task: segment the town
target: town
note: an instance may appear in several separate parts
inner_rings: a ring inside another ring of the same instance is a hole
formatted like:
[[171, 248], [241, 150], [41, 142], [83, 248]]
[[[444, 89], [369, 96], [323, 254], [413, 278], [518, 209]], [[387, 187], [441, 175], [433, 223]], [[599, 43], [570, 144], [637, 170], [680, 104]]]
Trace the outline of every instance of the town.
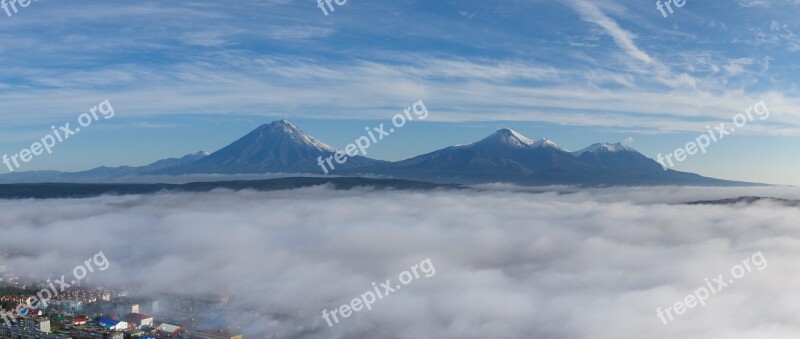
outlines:
[[[212, 315], [217, 311], [221, 311], [229, 301], [226, 296], [192, 296], [164, 293], [153, 296], [129, 296], [125, 291], [93, 286], [71, 286], [57, 297], [43, 305], [41, 300], [35, 307], [20, 310], [17, 305], [24, 305], [44, 283], [21, 278], [7, 272], [5, 267], [0, 264], [0, 339], [66, 339], [70, 338], [121, 339], [133, 338], [148, 339], [170, 338], [243, 339], [244, 335], [236, 333], [234, 327], [216, 328], [210, 325], [218, 322]], [[20, 317], [9, 317], [8, 314], [15, 311]]]

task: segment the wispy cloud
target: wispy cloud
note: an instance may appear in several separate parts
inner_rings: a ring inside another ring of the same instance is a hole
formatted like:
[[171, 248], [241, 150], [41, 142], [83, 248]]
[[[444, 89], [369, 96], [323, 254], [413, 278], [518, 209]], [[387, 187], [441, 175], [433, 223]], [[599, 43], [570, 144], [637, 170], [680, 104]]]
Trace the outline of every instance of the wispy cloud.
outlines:
[[[71, 109], [84, 109], [84, 100], [93, 101], [96, 84], [112, 84], [120, 89], [105, 92], [115, 98], [115, 105], [132, 116], [190, 113], [284, 115], [290, 118], [343, 118], [338, 112], [349, 112], [344, 118], [381, 118], [388, 114], [387, 103], [408, 101], [412, 98], [431, 98], [441, 106], [433, 121], [481, 121], [502, 120], [539, 121], [586, 126], [615, 126], [658, 131], [698, 131], [711, 121], [725, 120], [760, 100], [766, 100], [778, 114], [769, 121], [795, 129], [800, 120], [794, 105], [799, 101], [776, 92], [755, 96], [736, 91], [713, 93], [694, 91], [665, 92], [638, 88], [639, 78], [634, 74], [609, 71], [579, 71], [525, 62], [457, 59], [438, 59], [416, 55], [399, 56], [391, 63], [361, 60], [344, 63], [327, 63], [319, 59], [302, 59], [272, 58], [227, 53], [207, 60], [164, 67], [157, 70], [130, 65], [113, 71], [65, 71], [57, 77], [42, 71], [30, 70], [27, 74], [37, 74], [36, 82], [41, 88], [0, 92], [0, 99], [9, 103], [9, 107], [28, 111], [29, 115], [9, 118], [27, 121], [36, 116], [46, 120], [61, 116]], [[730, 74], [741, 74], [749, 60], [738, 60], [722, 67]], [[610, 83], [617, 85], [615, 90], [602, 89]], [[45, 102], [38, 99], [43, 96], [53, 99]], [[142, 97], [158, 99], [142, 101]]]

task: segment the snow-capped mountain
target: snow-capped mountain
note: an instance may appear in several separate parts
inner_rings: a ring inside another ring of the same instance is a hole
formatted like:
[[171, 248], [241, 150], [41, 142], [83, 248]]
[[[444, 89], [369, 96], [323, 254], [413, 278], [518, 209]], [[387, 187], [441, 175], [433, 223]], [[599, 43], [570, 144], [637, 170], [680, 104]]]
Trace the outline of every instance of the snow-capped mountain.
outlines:
[[592, 153], [597, 154], [604, 153], [627, 152], [636, 152], [636, 150], [630, 147], [623, 145], [620, 143], [596, 143], [585, 148], [579, 151], [575, 152], [576, 156], [580, 156], [585, 153]]
[[[305, 133], [287, 120], [280, 120], [259, 127], [233, 143], [197, 161], [155, 172], [159, 174], [230, 173], [251, 173], [280, 172], [289, 173], [294, 172], [323, 174], [322, 170], [318, 164], [318, 157], [325, 158], [335, 153], [337, 150]], [[345, 164], [337, 165], [337, 169], [351, 168], [368, 165], [375, 165], [383, 162], [363, 157], [357, 156], [349, 158]]]
[[699, 184], [716, 182], [721, 185], [722, 182], [692, 174], [673, 171], [664, 171], [660, 165], [632, 148], [619, 144], [603, 143], [595, 144], [576, 152], [570, 152], [548, 139], [534, 140], [506, 127], [475, 143], [450, 147], [394, 163], [352, 170], [353, 174], [373, 173], [411, 179], [450, 183], [507, 182], [526, 184], [680, 184]]
[[517, 148], [549, 148], [565, 152], [567, 151], [554, 142], [548, 139], [543, 139], [533, 140], [509, 128], [504, 128], [499, 130], [487, 137], [475, 143], [467, 145], [462, 145], [459, 147], [480, 147], [484, 148], [489, 147], [502, 147], [507, 146]]
[[[617, 143], [599, 143], [571, 153], [549, 139], [534, 140], [506, 127], [474, 143], [449, 147], [405, 160], [394, 162], [380, 161], [358, 156], [349, 158], [345, 164], [336, 166], [334, 174], [356, 176], [374, 175], [396, 178], [429, 181], [439, 183], [463, 183], [506, 182], [539, 185], [562, 184], [607, 185], [646, 185], [663, 184], [722, 185], [742, 184], [672, 170], [664, 171], [661, 165], [630, 147]], [[334, 155], [335, 149], [307, 134], [285, 119], [261, 126], [227, 146], [211, 154], [200, 152], [178, 158], [164, 159], [142, 167], [102, 167], [83, 172], [67, 173], [49, 171], [14, 173], [0, 176], [0, 182], [55, 182], [88, 176], [105, 178], [119, 176], [157, 175], [285, 173], [324, 174], [317, 161]]]
[[475, 143], [450, 147], [409, 159], [385, 165], [374, 169], [375, 173], [386, 174], [402, 178], [448, 182], [463, 182], [507, 180], [513, 180], [538, 177], [546, 178], [557, 177], [562, 173], [570, 173], [569, 169], [576, 166], [580, 167], [574, 156], [550, 140], [543, 139], [535, 141], [511, 129], [504, 128]]
[[561, 147], [556, 143], [548, 139], [539, 139], [535, 141], [534, 141], [532, 145], [530, 146], [533, 148], [549, 148], [565, 152], [569, 152], [567, 150]]
[[524, 148], [529, 147], [535, 142], [530, 139], [509, 128], [504, 128], [477, 142], [466, 146], [481, 146], [490, 147], [507, 146], [519, 148]]
[[598, 143], [573, 153], [581, 161], [597, 167], [613, 170], [622, 175], [632, 175], [650, 173], [657, 175], [664, 175], [663, 167], [652, 159], [648, 158], [632, 148], [618, 143]]

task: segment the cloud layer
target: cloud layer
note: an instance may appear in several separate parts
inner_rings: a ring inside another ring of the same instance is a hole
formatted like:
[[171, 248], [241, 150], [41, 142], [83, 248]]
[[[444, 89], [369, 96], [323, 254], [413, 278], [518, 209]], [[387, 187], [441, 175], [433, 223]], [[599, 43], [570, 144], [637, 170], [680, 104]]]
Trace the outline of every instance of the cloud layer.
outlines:
[[[800, 330], [800, 295], [795, 287], [800, 279], [793, 261], [800, 249], [797, 210], [765, 203], [748, 206], [700, 206], [672, 205], [680, 201], [755, 195], [800, 199], [800, 189], [784, 188], [710, 189], [669, 187], [548, 192], [515, 192], [495, 187], [480, 191], [405, 192], [364, 190], [339, 191], [320, 187], [267, 193], [222, 191], [203, 194], [166, 194], [146, 196], [104, 197], [76, 200], [0, 201], [0, 249], [36, 253], [32, 256], [4, 258], [11, 269], [46, 276], [60, 276], [102, 249], [112, 264], [108, 270], [92, 276], [98, 282], [139, 287], [143, 290], [230, 294], [233, 314], [244, 306], [261, 306], [269, 313], [292, 314], [289, 319], [265, 316], [248, 323], [245, 330], [286, 338], [676, 338], [795, 338]], [[347, 302], [371, 288], [371, 282], [383, 282], [428, 257], [436, 267], [436, 276], [416, 281], [330, 329], [322, 320], [321, 311]], [[656, 315], [656, 308], [669, 306], [759, 250], [770, 263], [766, 270], [750, 273], [723, 292], [709, 298], [707, 306], [692, 309], [665, 327]]]

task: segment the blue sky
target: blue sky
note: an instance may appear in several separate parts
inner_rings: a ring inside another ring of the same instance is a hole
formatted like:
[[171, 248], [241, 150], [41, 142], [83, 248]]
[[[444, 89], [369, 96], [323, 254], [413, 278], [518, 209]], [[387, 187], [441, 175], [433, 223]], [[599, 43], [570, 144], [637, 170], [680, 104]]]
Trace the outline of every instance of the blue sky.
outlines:
[[375, 159], [398, 160], [451, 145], [472, 142], [506, 126], [530, 137], [551, 139], [574, 151], [595, 142], [631, 140], [630, 145], [648, 156], [671, 152], [705, 132], [705, 126], [731, 121], [732, 117], [763, 99], [771, 111], [768, 120], [756, 120], [674, 168], [713, 177], [795, 185], [800, 184], [800, 162], [793, 156], [800, 147], [800, 98], [795, 80], [799, 75], [800, 28], [796, 19], [800, 0], [688, 1], [665, 19], [652, 1], [600, 1], [350, 0], [326, 17], [313, 0], [193, 1], [67, 1], [39, 0], [10, 17], [0, 11], [0, 153], [14, 154], [50, 132], [50, 126], [77, 121], [77, 116], [107, 98], [117, 111], [113, 119], [99, 121], [57, 147], [52, 155], [38, 156], [20, 170], [81, 170], [103, 165], [139, 165], [200, 150], [215, 151], [263, 123], [286, 118], [320, 140], [340, 149], [361, 135], [365, 126], [377, 126], [421, 98], [431, 111], [427, 121], [412, 123], [368, 150]]

